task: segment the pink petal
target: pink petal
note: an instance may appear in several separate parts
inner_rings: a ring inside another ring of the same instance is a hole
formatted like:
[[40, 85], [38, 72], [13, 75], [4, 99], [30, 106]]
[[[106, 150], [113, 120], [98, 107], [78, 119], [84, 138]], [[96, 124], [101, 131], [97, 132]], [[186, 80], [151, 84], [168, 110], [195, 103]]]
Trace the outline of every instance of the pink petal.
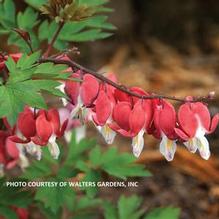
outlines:
[[208, 133], [210, 133], [214, 132], [218, 125], [219, 121], [219, 114], [217, 114], [213, 117], [210, 128]]
[[151, 100], [143, 100], [143, 106], [145, 114], [145, 128], [148, 132], [148, 130], [151, 125], [153, 117], [153, 113], [152, 102]]
[[129, 118], [131, 111], [131, 107], [130, 103], [124, 102], [120, 102], [114, 107], [113, 114], [113, 120], [118, 124], [120, 128], [126, 130], [126, 131], [130, 130], [129, 122]]
[[69, 120], [67, 118], [63, 123], [61, 127], [61, 129], [59, 135], [56, 137], [61, 137], [65, 134], [64, 133], [67, 128]]
[[[73, 81], [69, 80], [65, 82], [65, 91], [67, 95], [71, 98], [72, 104], [76, 105], [78, 101], [79, 92], [80, 88], [80, 83], [78, 82]], [[79, 74], [75, 73], [70, 77], [78, 79], [80, 78]]]
[[100, 92], [97, 99], [95, 104], [96, 106], [95, 105], [96, 113], [96, 117], [98, 124], [102, 126], [104, 125], [111, 114], [112, 109], [111, 107], [111, 103], [108, 97], [104, 91], [100, 91]]
[[18, 160], [17, 159], [13, 159], [13, 160], [7, 162], [6, 167], [6, 169], [10, 169], [14, 168], [17, 164]]
[[30, 110], [25, 110], [25, 111], [19, 114], [18, 120], [17, 125], [18, 123], [18, 128], [21, 132], [26, 138], [29, 138], [35, 135], [36, 133], [36, 126], [33, 112]]
[[17, 136], [13, 135], [15, 136], [10, 136], [9, 139], [14, 142], [16, 143], [25, 144], [30, 142], [30, 139], [29, 138], [25, 140], [22, 139]]
[[32, 142], [37, 145], [42, 146], [46, 146], [48, 144], [48, 140], [45, 141], [38, 136], [35, 136], [31, 138]]
[[125, 130], [120, 128], [116, 123], [111, 123], [113, 124], [109, 124], [109, 127], [114, 131], [120, 134], [125, 137], [132, 137], [132, 134], [129, 132]]
[[131, 101], [131, 97], [127, 94], [124, 92], [117, 89], [114, 91], [114, 96], [116, 100], [116, 101], [121, 102], [130, 102]]
[[205, 129], [205, 130], [209, 130], [210, 126], [211, 119], [209, 111], [207, 107], [207, 106], [200, 102], [196, 102], [198, 103], [192, 103], [191, 106], [192, 111], [197, 115], [200, 120], [201, 124]]
[[178, 112], [178, 119], [180, 126], [185, 133], [191, 138], [195, 136], [196, 131], [198, 127], [198, 123], [197, 118], [196, 118], [194, 113], [191, 108], [191, 103], [186, 103], [182, 105], [181, 105]]
[[167, 137], [172, 138], [173, 138], [174, 133], [175, 133], [174, 129], [176, 124], [176, 113], [174, 107], [170, 103], [166, 101], [162, 101], [162, 106], [160, 110], [159, 119], [159, 124], [160, 128], [164, 133]]
[[57, 134], [58, 136], [60, 129], [60, 119], [59, 114], [57, 109], [50, 109], [48, 112], [48, 120], [53, 128], [53, 133]]
[[10, 157], [14, 159], [18, 159], [19, 157], [19, 151], [16, 145], [16, 143], [15, 143], [8, 138], [6, 141], [6, 149], [7, 153]]
[[83, 103], [85, 106], [89, 106], [92, 105], [92, 104], [97, 97], [99, 90], [99, 83], [95, 77], [91, 75], [87, 74], [83, 77], [83, 81], [81, 87], [81, 96]]
[[[60, 121], [62, 125], [64, 122], [65, 121], [70, 117], [70, 112], [72, 111], [70, 111], [66, 108], [59, 108], [59, 111]], [[68, 125], [67, 129], [68, 129], [72, 126], [71, 125], [69, 122]]]
[[45, 116], [43, 115], [41, 115], [37, 118], [36, 123], [36, 129], [38, 137], [44, 142], [47, 142], [52, 134], [53, 133], [53, 129], [49, 121], [47, 121]]
[[145, 114], [146, 114], [143, 108], [142, 104], [142, 100], [138, 100], [135, 105], [134, 108], [130, 114], [129, 118], [130, 130], [132, 134], [133, 132], [133, 136], [137, 135], [140, 131], [145, 125]]
[[[138, 87], [133, 87], [129, 90], [135, 93], [143, 96], [148, 95], [144, 90]], [[132, 98], [134, 103], [135, 103], [140, 99], [138, 98], [133, 96]]]
[[187, 134], [182, 130], [178, 128], [176, 128], [174, 129], [176, 133], [182, 140], [187, 141], [189, 140], [189, 136], [187, 136]]

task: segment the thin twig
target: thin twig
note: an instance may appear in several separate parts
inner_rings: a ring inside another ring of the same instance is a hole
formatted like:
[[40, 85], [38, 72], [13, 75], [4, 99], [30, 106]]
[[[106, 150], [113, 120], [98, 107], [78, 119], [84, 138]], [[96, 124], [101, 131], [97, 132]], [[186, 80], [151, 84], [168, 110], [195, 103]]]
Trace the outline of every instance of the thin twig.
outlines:
[[49, 43], [48, 48], [44, 54], [44, 56], [46, 59], [49, 55], [51, 51], [56, 40], [64, 25], [64, 22], [60, 22], [57, 30], [52, 38], [51, 42]]
[[147, 95], [141, 95], [135, 92], [130, 91], [130, 90], [123, 85], [120, 85], [116, 83], [104, 76], [100, 73], [96, 72], [81, 65], [71, 60], [65, 60], [50, 58], [41, 58], [40, 61], [41, 63], [50, 62], [51, 62], [55, 64], [63, 64], [67, 65], [73, 69], [77, 68], [76, 69], [84, 71], [84, 72], [92, 75], [98, 79], [110, 85], [127, 94], [131, 96], [136, 97], [142, 99], [165, 99], [177, 101], [182, 102], [206, 102], [212, 99], [213, 98], [211, 95], [199, 97], [194, 97], [189, 99], [183, 98], [178, 98], [174, 96], [160, 95], [155, 94]]

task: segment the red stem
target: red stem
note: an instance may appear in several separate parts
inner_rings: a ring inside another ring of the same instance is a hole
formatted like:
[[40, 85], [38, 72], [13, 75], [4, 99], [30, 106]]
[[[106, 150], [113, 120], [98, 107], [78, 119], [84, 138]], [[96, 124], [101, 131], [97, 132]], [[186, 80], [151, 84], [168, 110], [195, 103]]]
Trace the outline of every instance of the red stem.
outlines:
[[55, 64], [63, 64], [67, 65], [73, 69], [76, 69], [81, 70], [87, 73], [92, 75], [98, 79], [116, 88], [121, 91], [130, 95], [131, 96], [136, 97], [142, 99], [167, 99], [182, 102], [206, 102], [212, 98], [211, 96], [193, 97], [193, 99], [189, 100], [191, 99], [187, 100], [186, 98], [178, 98], [174, 96], [160, 95], [155, 94], [149, 95], [141, 95], [135, 92], [130, 91], [129, 89], [122, 85], [120, 85], [107, 78], [101, 74], [82, 66], [79, 64], [71, 60], [62, 60], [51, 58], [43, 58], [39, 61], [42, 63], [49, 62], [51, 62]]
[[60, 22], [58, 28], [53, 37], [50, 43], [49, 42], [48, 48], [44, 54], [44, 56], [46, 59], [49, 55], [51, 51], [56, 40], [64, 25], [64, 22]]

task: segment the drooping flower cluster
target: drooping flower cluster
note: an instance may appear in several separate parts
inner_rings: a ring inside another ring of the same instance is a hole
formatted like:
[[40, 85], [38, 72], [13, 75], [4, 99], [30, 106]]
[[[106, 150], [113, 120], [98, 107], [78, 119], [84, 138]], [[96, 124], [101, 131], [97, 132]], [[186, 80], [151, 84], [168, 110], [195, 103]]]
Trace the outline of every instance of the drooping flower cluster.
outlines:
[[23, 110], [25, 111], [19, 114], [17, 125], [17, 130], [21, 137], [19, 137], [16, 135], [9, 138], [16, 142], [22, 144], [26, 144], [27, 151], [31, 154], [35, 154], [38, 160], [41, 158], [41, 146], [48, 146], [50, 152], [52, 156], [56, 159], [58, 158], [60, 151], [55, 139], [62, 137], [68, 123], [68, 120], [66, 120], [61, 124], [58, 110], [54, 109], [47, 110], [41, 110], [35, 111], [27, 107]]
[[26, 155], [29, 154], [35, 157], [39, 160], [41, 159], [41, 153], [42, 155], [41, 147], [47, 146], [52, 156], [56, 159], [58, 158], [60, 151], [57, 143], [56, 142], [57, 139], [63, 136], [65, 130], [68, 123], [68, 120], [61, 122], [60, 117], [58, 110], [54, 109], [47, 110], [34, 110], [28, 107], [26, 107], [22, 113], [20, 113], [18, 118], [17, 123], [13, 128], [8, 123], [6, 119], [2, 119], [4, 130], [0, 130], [0, 175], [4, 175], [4, 170], [7, 170], [13, 168], [18, 165], [23, 169], [27, 167], [29, 163]]
[[[144, 146], [144, 133], [151, 134], [156, 138], [161, 140], [160, 147], [160, 151], [165, 157], [169, 161], [173, 160], [177, 145], [177, 141], [182, 142], [194, 154], [198, 149], [201, 157], [207, 160], [210, 156], [209, 143], [204, 135], [212, 133], [216, 129], [219, 119], [219, 114], [215, 115], [212, 120], [207, 106], [203, 103], [199, 102], [185, 101], [179, 108], [177, 113], [172, 104], [166, 100], [162, 99], [141, 99], [132, 96], [109, 85], [103, 82], [99, 82], [94, 76], [79, 71], [71, 75], [75, 78], [81, 79], [82, 82], [66, 81], [64, 90], [71, 100], [67, 105], [72, 107], [70, 119], [78, 119], [83, 122], [92, 121], [108, 143], [112, 144], [117, 132], [121, 135], [132, 139], [133, 154], [138, 158]], [[129, 90], [144, 96], [150, 95], [143, 90], [137, 87], [133, 87]], [[116, 81], [115, 76], [109, 75], [110, 79]]]

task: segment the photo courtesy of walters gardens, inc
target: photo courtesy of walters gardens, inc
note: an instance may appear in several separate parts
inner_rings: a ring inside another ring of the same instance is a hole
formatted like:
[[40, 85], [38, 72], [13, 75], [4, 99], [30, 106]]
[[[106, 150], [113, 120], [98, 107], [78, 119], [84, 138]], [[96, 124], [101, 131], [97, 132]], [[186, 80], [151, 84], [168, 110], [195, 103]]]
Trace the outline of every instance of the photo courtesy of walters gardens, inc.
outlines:
[[29, 182], [23, 181], [11, 182], [7, 181], [5, 184], [6, 187], [48, 187], [128, 187], [138, 187], [138, 182], [116, 181], [112, 182], [114, 181], [109, 182], [105, 181], [94, 182], [90, 181], [68, 181], [70, 182], [64, 181], [57, 182], [55, 181], [27, 181]]

